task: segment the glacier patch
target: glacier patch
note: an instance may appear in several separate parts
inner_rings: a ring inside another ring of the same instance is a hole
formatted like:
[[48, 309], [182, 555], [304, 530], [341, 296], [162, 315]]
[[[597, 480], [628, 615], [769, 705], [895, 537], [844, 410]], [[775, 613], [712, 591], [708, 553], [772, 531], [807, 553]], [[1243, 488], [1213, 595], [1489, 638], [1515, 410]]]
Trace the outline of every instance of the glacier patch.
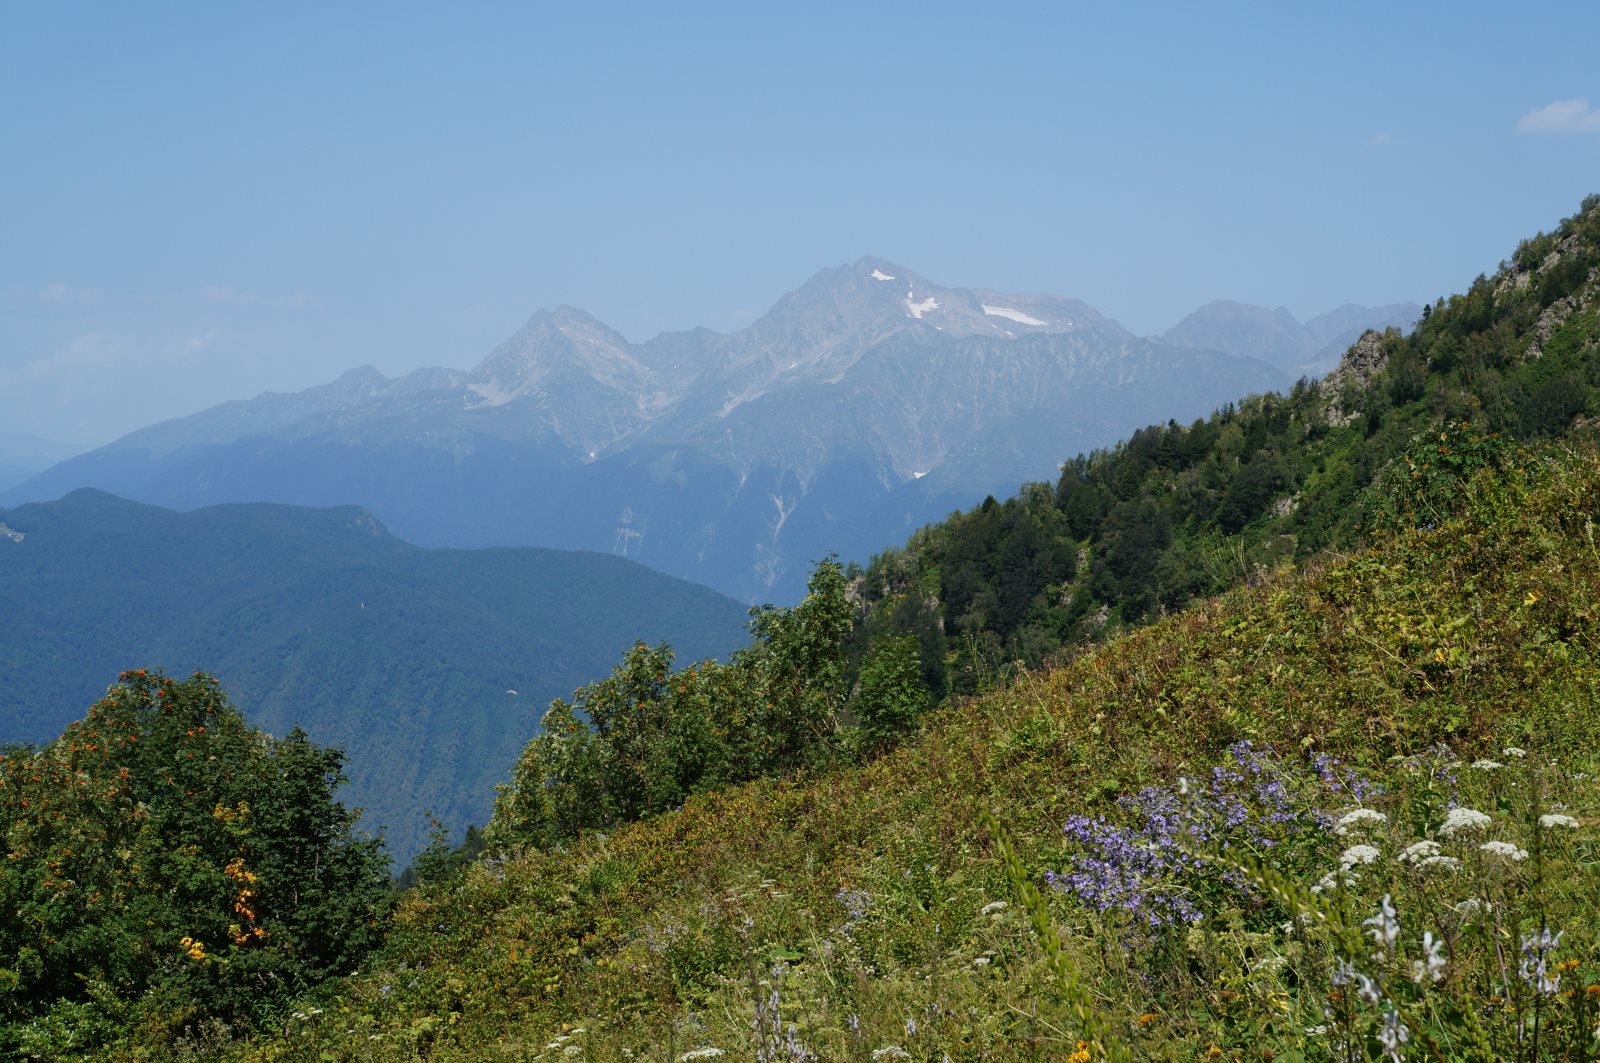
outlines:
[[1014, 309], [982, 304], [982, 309], [986, 315], [1000, 317], [1015, 321], [1024, 324], [1038, 326], [1045, 326], [1046, 322]]
[[905, 305], [910, 316], [920, 320], [924, 313], [941, 307], [937, 299], [931, 296], [920, 301], [914, 301], [914, 291], [908, 290]]

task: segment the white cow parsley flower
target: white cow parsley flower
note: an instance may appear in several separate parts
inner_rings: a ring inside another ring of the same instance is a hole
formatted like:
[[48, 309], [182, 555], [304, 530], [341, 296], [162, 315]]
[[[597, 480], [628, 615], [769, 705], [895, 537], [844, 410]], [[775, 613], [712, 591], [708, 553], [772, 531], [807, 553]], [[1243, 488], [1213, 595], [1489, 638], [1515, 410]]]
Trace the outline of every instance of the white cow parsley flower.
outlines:
[[1333, 827], [1335, 835], [1344, 836], [1366, 824], [1380, 826], [1388, 822], [1388, 818], [1385, 814], [1372, 809], [1364, 808], [1357, 808], [1341, 816]]
[[1481, 812], [1465, 807], [1458, 807], [1450, 810], [1439, 830], [1439, 834], [1447, 838], [1463, 831], [1485, 829], [1491, 824], [1491, 817]]

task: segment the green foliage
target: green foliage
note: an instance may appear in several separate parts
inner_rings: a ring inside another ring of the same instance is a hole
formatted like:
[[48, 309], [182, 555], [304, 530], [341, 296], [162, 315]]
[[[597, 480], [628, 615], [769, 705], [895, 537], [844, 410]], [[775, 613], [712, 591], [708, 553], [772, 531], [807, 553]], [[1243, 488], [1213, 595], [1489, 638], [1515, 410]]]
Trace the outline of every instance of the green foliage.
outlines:
[[902, 736], [930, 705], [929, 694], [923, 682], [918, 639], [912, 634], [885, 636], [873, 645], [861, 668], [858, 689], [851, 706], [868, 748], [881, 748]]
[[735, 665], [748, 671], [758, 693], [755, 712], [764, 744], [763, 759], [775, 770], [787, 770], [804, 764], [832, 738], [838, 728], [839, 713], [848, 690], [846, 640], [851, 630], [853, 610], [847, 596], [847, 584], [842, 567], [832, 557], [819, 562], [807, 584], [807, 595], [795, 608], [760, 607], [752, 612], [751, 631], [756, 643], [735, 655]]
[[[1600, 577], [1592, 524], [1600, 455], [1511, 444], [1565, 431], [1599, 390], [1590, 287], [1552, 269], [1600, 242], [1600, 203], [1585, 201], [1586, 214], [1432, 311], [1413, 336], [1368, 337], [1360, 373], [1227, 407], [1206, 422], [1150, 428], [1115, 450], [1067, 463], [1060, 481], [957, 515], [848, 575], [824, 561], [799, 607], [755, 610], [750, 648], [675, 672], [670, 650], [638, 644], [607, 677], [554, 704], [502, 793], [485, 838], [490, 858], [452, 865], [403, 899], [387, 948], [367, 972], [245, 1052], [256, 1058], [669, 1058], [988, 1059], [1399, 1058], [1400, 1031], [1431, 1058], [1585, 1058], [1600, 987], [1594, 841], [1600, 660], [1591, 590]], [[989, 692], [950, 705], [885, 755], [855, 767], [831, 756], [845, 709], [871, 741], [905, 729], [919, 692], [944, 687]], [[1440, 818], [1468, 800], [1489, 808], [1498, 846], [1457, 839]], [[1507, 960], [1518, 945], [1571, 978], [1563, 998]], [[1519, 745], [1536, 751], [1518, 775], [1479, 761]], [[1146, 622], [1147, 629], [1090, 650], [1070, 647]], [[1300, 572], [1290, 562], [1329, 544], [1345, 548]], [[1193, 596], [1233, 587], [1224, 597], [1163, 618]], [[1565, 944], [1527, 945], [1548, 927], [1572, 931]], [[1456, 862], [1421, 867], [1420, 840]], [[1384, 930], [1399, 900], [1410, 937]]]
[[[928, 717], [927, 726], [879, 759], [687, 796], [681, 809], [546, 848], [502, 855], [404, 899], [385, 953], [313, 1015], [240, 1050], [242, 1058], [476, 1059], [663, 1058], [716, 1047], [729, 1059], [754, 1058], [778, 1029], [821, 1059], [915, 1058], [964, 1060], [1265, 1058], [1330, 1059], [1335, 1043], [1356, 1044], [1353, 1058], [1374, 1058], [1389, 999], [1407, 1028], [1416, 1058], [1559, 1057], [1597, 1020], [1587, 986], [1600, 984], [1596, 937], [1600, 654], [1592, 589], [1600, 579], [1600, 556], [1587, 529], [1600, 493], [1600, 455], [1547, 449], [1466, 480], [1451, 515], [1434, 527], [1384, 535], [1377, 550], [1334, 555], [1308, 571], [1284, 571]], [[1127, 825], [1126, 797], [1210, 779], [1214, 768], [1244, 774], [1231, 748], [1244, 740], [1277, 753], [1302, 830], [1267, 834], [1276, 844], [1258, 851], [1236, 830], [1225, 852], [1190, 846], [1216, 869], [1173, 878], [1203, 916], [1128, 950], [1126, 917], [1048, 887], [1047, 872], [1069, 875], [1076, 844], [1061, 832], [1073, 815]], [[1539, 1002], [1519, 975], [1521, 942], [1541, 918], [1566, 935], [1551, 956], [1565, 995]], [[1381, 854], [1348, 889], [1311, 893], [1352, 844], [1371, 844]], [[1411, 843], [1432, 838], [1464, 865], [1444, 877], [1395, 859]], [[1312, 786], [1319, 755], [1343, 760], [1337, 771], [1382, 787], [1362, 797]], [[1365, 931], [1388, 892], [1402, 932], [1380, 965]], [[1452, 800], [1490, 815], [1493, 834], [1440, 836]], [[1341, 957], [1381, 983], [1380, 1004], [1367, 1004], [1331, 978]], [[1424, 932], [1445, 943], [1446, 977], [1425, 987], [1411, 981], [1412, 961], [1425, 961]], [[1359, 799], [1388, 818], [1367, 835], [1331, 833]], [[1477, 923], [1455, 908], [1471, 894], [1497, 906]], [[1476, 848], [1495, 839], [1529, 851], [1521, 862]], [[1297, 925], [1299, 911], [1327, 912], [1327, 924]], [[1540, 825], [1544, 814], [1570, 815], [1579, 827]]]
[[208, 675], [181, 681], [141, 670], [124, 674], [86, 716], [39, 750], [0, 759], [0, 800], [7, 824], [0, 887], [0, 1045], [16, 1045], [59, 1019], [73, 1040], [55, 1044], [52, 1055], [87, 1046], [85, 1039], [135, 1022], [258, 1021], [330, 975], [347, 972], [380, 941], [388, 888], [380, 843], [354, 835], [355, 816], [332, 797], [343, 777], [339, 752], [315, 747], [300, 730], [275, 740], [250, 728]]
[[555, 700], [500, 793], [485, 839], [494, 848], [546, 847], [589, 830], [610, 828], [679, 806], [691, 794], [763, 775], [788, 771], [824, 760], [837, 732], [844, 700], [851, 613], [843, 571], [835, 560], [820, 561], [809, 582], [807, 598], [792, 608], [761, 607], [751, 611], [752, 644], [735, 652], [728, 664], [704, 660], [675, 673], [670, 647], [635, 644], [607, 678], [580, 688], [571, 702]]
[[1452, 422], [1437, 431], [1414, 437], [1379, 483], [1373, 508], [1377, 520], [1390, 527], [1419, 527], [1440, 522], [1454, 514], [1464, 498], [1469, 482], [1479, 474], [1495, 468], [1507, 457], [1507, 446], [1498, 434], [1480, 432], [1467, 422]]

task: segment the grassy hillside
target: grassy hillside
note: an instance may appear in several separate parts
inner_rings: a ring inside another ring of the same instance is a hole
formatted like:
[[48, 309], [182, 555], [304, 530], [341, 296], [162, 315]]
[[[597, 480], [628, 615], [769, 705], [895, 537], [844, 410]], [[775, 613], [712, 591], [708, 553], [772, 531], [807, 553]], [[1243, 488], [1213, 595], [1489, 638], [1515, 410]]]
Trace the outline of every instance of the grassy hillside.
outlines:
[[[683, 809], [557, 850], [500, 856], [404, 899], [383, 961], [240, 1054], [249, 1059], [699, 1059], [802, 1059], [1377, 1058], [1403, 1026], [1410, 1058], [1591, 1058], [1600, 968], [1600, 791], [1600, 646], [1595, 638], [1600, 457], [1587, 450], [1542, 452], [1466, 487], [1459, 515], [1231, 592], [1008, 687], [943, 709], [900, 749], [869, 764], [689, 798]], [[1487, 814], [1490, 826], [1445, 829], [1455, 807]], [[993, 813], [1014, 851], [1009, 872], [986, 816]], [[1398, 934], [1383, 921], [1386, 896], [1398, 913]]]
[[386, 828], [390, 847], [402, 863], [424, 844], [429, 811], [454, 829], [486, 819], [494, 793], [547, 702], [600, 675], [637, 639], [670, 641], [692, 657], [724, 655], [742, 639], [746, 610], [728, 598], [615, 557], [534, 549], [422, 550], [391, 536], [367, 512], [351, 507], [323, 510], [273, 505], [218, 506], [182, 514], [85, 490], [58, 501], [0, 511], [0, 520], [25, 538], [0, 538], [0, 742], [54, 739], [125, 668], [160, 668], [180, 677], [199, 669], [216, 675], [254, 725], [280, 736], [299, 724], [319, 743], [343, 748], [352, 782], [342, 798], [369, 811], [362, 824]]

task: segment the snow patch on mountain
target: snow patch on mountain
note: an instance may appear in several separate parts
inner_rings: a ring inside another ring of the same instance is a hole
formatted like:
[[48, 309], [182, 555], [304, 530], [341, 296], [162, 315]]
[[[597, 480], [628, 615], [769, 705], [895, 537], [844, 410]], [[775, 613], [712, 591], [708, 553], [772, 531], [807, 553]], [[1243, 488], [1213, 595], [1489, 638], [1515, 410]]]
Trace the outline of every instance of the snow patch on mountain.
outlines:
[[891, 281], [896, 279], [896, 276], [885, 273], [880, 269], [874, 268], [870, 276], [874, 279], [882, 281]]
[[939, 309], [941, 305], [934, 296], [918, 301], [914, 297], [914, 291], [909, 289], [904, 303], [911, 317], [920, 320], [925, 312], [932, 310]]
[[984, 304], [981, 304], [985, 315], [1000, 317], [1015, 321], [1019, 323], [1036, 326], [1043, 326], [1047, 323], [1018, 310]]

